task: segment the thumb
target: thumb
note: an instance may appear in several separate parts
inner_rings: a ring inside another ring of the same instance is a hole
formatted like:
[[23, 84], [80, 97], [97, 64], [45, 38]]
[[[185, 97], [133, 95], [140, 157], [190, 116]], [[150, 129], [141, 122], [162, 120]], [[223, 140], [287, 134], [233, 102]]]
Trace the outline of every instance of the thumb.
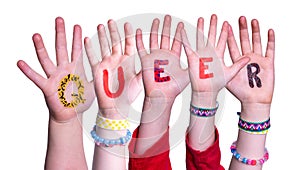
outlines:
[[242, 58], [235, 62], [229, 69], [229, 73], [226, 75], [228, 75], [227, 77], [227, 81], [225, 82], [228, 82], [234, 78], [239, 72], [250, 60], [250, 58], [248, 57], [242, 57]]

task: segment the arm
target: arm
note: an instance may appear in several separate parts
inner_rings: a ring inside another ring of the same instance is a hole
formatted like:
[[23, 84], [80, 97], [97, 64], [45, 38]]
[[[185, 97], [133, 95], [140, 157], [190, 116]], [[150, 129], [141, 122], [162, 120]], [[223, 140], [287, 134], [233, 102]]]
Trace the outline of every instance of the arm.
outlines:
[[[125, 50], [123, 54], [122, 49], [122, 44], [117, 25], [113, 20], [108, 20], [108, 26], [110, 33], [111, 40], [113, 45], [111, 51], [107, 40], [105, 29], [103, 25], [98, 25], [98, 34], [101, 51], [102, 62], [98, 62], [93, 54], [92, 44], [88, 38], [85, 39], [85, 46], [94, 77], [96, 95], [98, 100], [99, 112], [97, 117], [96, 135], [109, 141], [127, 136], [127, 129], [125, 128], [112, 130], [105, 126], [104, 125], [102, 120], [107, 120], [111, 122], [118, 120], [127, 120], [130, 105], [141, 90], [141, 73], [137, 74], [135, 73], [134, 60], [134, 38], [132, 29], [130, 24], [128, 23], [124, 24], [125, 37], [126, 35], [125, 44]], [[93, 169], [126, 169], [125, 152], [125, 145], [116, 144], [112, 144], [110, 148], [102, 144], [98, 146], [96, 141], [95, 146], [93, 164]]]
[[[172, 46], [170, 49], [170, 38], [171, 18], [168, 14], [166, 17], [165, 15], [162, 33], [160, 47], [158, 43], [158, 37], [159, 19], [154, 19], [152, 25], [150, 37], [150, 54], [147, 53], [143, 44], [142, 35], [142, 31], [138, 28], [136, 35], [137, 47], [142, 64], [143, 80], [145, 91], [145, 96], [142, 116], [134, 148], [135, 148], [133, 152], [141, 158], [145, 158], [146, 162], [150, 160], [149, 156], [159, 156], [159, 154], [165, 154], [162, 164], [158, 164], [157, 161], [150, 165], [145, 163], [144, 166], [158, 167], [161, 166], [170, 168], [170, 163], [168, 155], [169, 150], [168, 129], [172, 105], [176, 97], [187, 85], [189, 81], [187, 70], [183, 70], [180, 66], [181, 43], [180, 32], [183, 27], [182, 23], [178, 23]], [[153, 146], [157, 146], [159, 141], [160, 148], [153, 150]]]
[[[202, 110], [211, 109], [217, 109], [217, 104], [216, 100], [219, 92], [238, 72], [243, 67], [244, 67], [249, 60], [248, 58], [243, 58], [228, 68], [224, 62], [224, 54], [228, 32], [228, 23], [224, 22], [217, 45], [215, 45], [217, 25], [217, 16], [212, 14], [211, 18], [208, 39], [207, 43], [204, 42], [203, 27], [204, 29], [204, 18], [198, 18], [197, 31], [197, 40], [196, 51], [192, 50], [187, 38], [186, 32], [182, 30], [182, 37], [185, 51], [188, 58], [189, 75], [192, 87], [192, 92], [191, 105]], [[187, 137], [187, 150], [192, 151], [187, 153], [187, 169], [201, 169], [205, 168], [216, 169], [222, 168], [220, 164], [220, 155], [219, 146], [211, 146], [216, 143], [215, 124], [215, 118], [214, 114], [207, 116], [201, 115], [197, 115], [192, 111], [191, 111]], [[212, 159], [203, 159], [204, 154], [209, 154]], [[218, 151], [209, 147], [217, 147]], [[216, 153], [208, 153], [207, 150]]]
[[[93, 84], [88, 82], [85, 75], [82, 62], [82, 46], [81, 29], [79, 25], [74, 26], [71, 62], [69, 62], [66, 44], [66, 39], [64, 21], [61, 17], [56, 18], [56, 54], [57, 66], [53, 64], [48, 55], [43, 43], [42, 37], [38, 34], [33, 35], [33, 40], [39, 61], [47, 77], [47, 79], [43, 77], [28, 66], [25, 62], [20, 60], [17, 64], [21, 71], [42, 90], [49, 110], [49, 124], [47, 153], [45, 163], [45, 169], [87, 169], [87, 165], [85, 159], [82, 138], [82, 129], [81, 125], [82, 117], [82, 113], [89, 108], [94, 99], [94, 95]], [[73, 84], [78, 90], [73, 90]]]
[[[249, 122], [261, 122], [270, 118], [270, 110], [274, 87], [274, 66], [275, 44], [275, 38], [274, 31], [270, 29], [268, 33], [268, 42], [265, 56], [263, 56], [260, 35], [259, 25], [257, 20], [252, 20], [252, 50], [251, 47], [248, 32], [246, 17], [240, 17], [239, 21], [241, 49], [242, 49], [242, 56], [239, 52], [231, 27], [229, 28], [228, 47], [233, 62], [244, 56], [248, 56], [251, 60], [247, 66], [241, 70], [237, 76], [229, 82], [227, 86], [228, 90], [240, 100], [242, 109], [241, 111], [240, 118]], [[248, 133], [243, 130], [239, 130], [238, 139], [236, 145], [237, 152], [243, 157], [257, 160], [264, 157], [264, 150], [266, 138], [266, 134], [252, 134]], [[253, 166], [244, 164], [233, 157], [231, 162], [230, 169], [238, 169], [253, 170], [262, 169], [262, 165]]]

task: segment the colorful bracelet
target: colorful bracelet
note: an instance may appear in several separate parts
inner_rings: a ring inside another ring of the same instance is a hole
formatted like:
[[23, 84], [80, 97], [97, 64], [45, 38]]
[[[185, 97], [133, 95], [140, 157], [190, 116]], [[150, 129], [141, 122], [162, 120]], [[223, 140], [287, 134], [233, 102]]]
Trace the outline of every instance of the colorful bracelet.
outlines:
[[[240, 117], [238, 122], [238, 126], [239, 128], [240, 129], [248, 133], [253, 134], [267, 134], [268, 131], [271, 126], [270, 123], [270, 117], [268, 120], [261, 122], [249, 122], [245, 120], [244, 120]], [[238, 115], [240, 114], [238, 111]]]
[[118, 120], [105, 118], [98, 114], [96, 120], [96, 125], [101, 128], [111, 130], [124, 130], [129, 128], [129, 123], [127, 119], [124, 119]]
[[219, 106], [219, 104], [217, 101], [216, 106], [215, 108], [200, 108], [196, 107], [191, 104], [190, 107], [190, 113], [197, 116], [202, 117], [211, 117], [215, 115]]
[[269, 158], [269, 154], [267, 149], [265, 147], [264, 154], [263, 158], [259, 159], [249, 159], [241, 156], [237, 151], [236, 144], [236, 142], [237, 141], [233, 142], [230, 148], [231, 150], [232, 155], [233, 153], [233, 157], [234, 157], [239, 161], [245, 164], [254, 166], [259, 165], [263, 165]]
[[132, 135], [130, 131], [127, 128], [127, 131], [126, 136], [118, 138], [119, 139], [106, 139], [102, 138], [96, 134], [96, 124], [91, 132], [91, 135], [94, 140], [95, 144], [98, 146], [113, 147], [111, 146], [118, 145], [124, 145], [131, 139], [131, 135]]

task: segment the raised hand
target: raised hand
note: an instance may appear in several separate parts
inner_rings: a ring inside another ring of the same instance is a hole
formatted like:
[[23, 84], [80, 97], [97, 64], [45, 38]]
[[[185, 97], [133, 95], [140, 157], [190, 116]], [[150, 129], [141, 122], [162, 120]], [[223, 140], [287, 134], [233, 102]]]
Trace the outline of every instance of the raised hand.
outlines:
[[83, 66], [82, 51], [82, 33], [81, 28], [78, 24], [74, 26], [71, 58], [71, 62], [69, 62], [64, 21], [62, 18], [58, 17], [55, 22], [56, 26], [56, 37], [55, 44], [57, 65], [54, 64], [49, 57], [40, 34], [33, 34], [33, 40], [38, 59], [47, 77], [46, 79], [27, 65], [24, 61], [20, 60], [17, 64], [23, 73], [41, 89], [44, 94], [47, 105], [49, 109], [51, 118], [58, 122], [65, 122], [77, 116], [76, 112], [78, 113], [82, 113], [90, 107], [94, 99], [94, 92], [93, 83], [87, 81]]
[[215, 46], [217, 27], [217, 18], [216, 14], [211, 16], [209, 32], [207, 42], [205, 43], [203, 30], [204, 26], [204, 19], [199, 17], [197, 27], [197, 32], [196, 51], [193, 51], [188, 40], [185, 30], [182, 30], [182, 37], [185, 51], [188, 58], [189, 74], [191, 82], [193, 93], [210, 93], [216, 97], [219, 91], [237, 74], [239, 70], [243, 68], [249, 60], [248, 58], [239, 58], [231, 67], [227, 67], [224, 62], [224, 53], [226, 45], [228, 34], [228, 30], [229, 24], [225, 21], [223, 24], [219, 39]]
[[142, 38], [142, 32], [139, 28], [136, 33], [136, 40], [138, 52], [141, 60], [142, 66], [143, 80], [145, 91], [146, 97], [155, 98], [169, 98], [174, 99], [186, 87], [189, 82], [188, 76], [188, 72], [180, 67], [181, 41], [180, 32], [184, 27], [183, 23], [178, 23], [175, 35], [171, 49], [170, 47], [170, 38], [171, 20], [171, 16], [166, 15], [164, 19], [163, 29], [162, 31], [160, 48], [158, 42], [158, 37], [159, 19], [154, 19], [152, 25], [150, 36], [150, 53], [148, 54], [144, 46]]
[[[252, 29], [252, 46], [250, 43], [246, 18], [242, 16], [239, 19], [239, 29], [242, 54], [240, 53], [231, 28], [229, 29], [228, 46], [231, 57], [234, 62], [245, 56], [249, 57], [250, 61], [247, 66], [240, 71], [227, 85], [227, 89], [241, 101], [241, 111], [240, 118], [244, 121], [248, 122], [248, 124], [263, 122], [269, 120], [270, 116], [270, 110], [274, 87], [274, 66], [275, 44], [275, 37], [274, 32], [271, 28], [268, 32], [268, 39], [266, 52], [263, 56], [259, 24], [257, 20], [253, 19], [251, 23]], [[266, 133], [258, 134], [250, 133], [241, 128], [240, 127], [238, 138], [236, 144], [236, 148], [241, 157], [254, 158], [259, 158], [263, 157], [265, 151]], [[240, 162], [233, 156], [229, 169], [233, 170], [238, 169], [262, 169], [262, 165], [254, 166], [250, 166]]]
[[[117, 118], [115, 117], [123, 118], [128, 116], [129, 107], [130, 105], [141, 91], [141, 73], [137, 74], [135, 70], [134, 64], [135, 48], [135, 44], [133, 32], [131, 25], [127, 22], [124, 26], [125, 36], [125, 50], [123, 54], [122, 47], [122, 42], [118, 30], [116, 23], [112, 20], [108, 20], [108, 27], [110, 32], [110, 36], [112, 43], [112, 51], [110, 51], [109, 43], [108, 42], [105, 29], [103, 25], [98, 25], [98, 35], [101, 51], [102, 61], [97, 61], [94, 55], [91, 42], [87, 37], [85, 40], [85, 46], [93, 74], [95, 84], [95, 88], [98, 101], [99, 108], [102, 114], [107, 114], [106, 117]], [[116, 116], [115, 112], [117, 109], [120, 114]], [[109, 110], [111, 110], [111, 115]]]
[[251, 23], [252, 29], [252, 46], [251, 46], [248, 33], [248, 29], [247, 22], [245, 17], [240, 17], [239, 21], [240, 37], [240, 41], [242, 52], [242, 54], [240, 53], [231, 28], [229, 29], [228, 46], [231, 57], [234, 62], [245, 56], [250, 57], [250, 61], [248, 65], [239, 72], [236, 77], [229, 82], [227, 86], [228, 90], [232, 93], [244, 104], [248, 103], [249, 104], [253, 103], [270, 104], [272, 100], [272, 98], [274, 87], [274, 66], [275, 44], [275, 37], [274, 32], [271, 28], [268, 32], [268, 37], [267, 48], [265, 54], [263, 56], [261, 41], [259, 24], [257, 20], [253, 19]]

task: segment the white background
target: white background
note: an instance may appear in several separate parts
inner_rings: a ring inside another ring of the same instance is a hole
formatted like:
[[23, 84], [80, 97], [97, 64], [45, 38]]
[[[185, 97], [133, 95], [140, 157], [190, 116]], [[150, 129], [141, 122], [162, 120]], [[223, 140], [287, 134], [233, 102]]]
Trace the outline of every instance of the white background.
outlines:
[[[93, 36], [96, 31], [96, 26], [101, 23], [106, 24], [107, 20], [111, 18], [117, 20], [130, 15], [146, 13], [160, 13], [173, 15], [195, 25], [198, 17], [203, 16], [207, 22], [211, 14], [216, 13], [219, 19], [219, 26], [223, 20], [229, 21], [232, 25], [236, 35], [238, 35], [238, 18], [242, 15], [247, 16], [248, 22], [255, 17], [260, 21], [263, 46], [265, 46], [268, 28], [274, 28], [276, 36], [276, 79], [275, 90], [271, 113], [272, 127], [268, 135], [267, 144], [270, 154], [270, 159], [264, 166], [265, 170], [282, 169], [295, 169], [299, 163], [297, 158], [300, 151], [298, 145], [300, 141], [295, 137], [299, 134], [298, 129], [299, 112], [297, 95], [299, 95], [297, 84], [299, 64], [299, 32], [300, 28], [299, 19], [295, 17], [300, 14], [296, 2], [267, 0], [261, 1], [243, 1], [235, 0], [215, 1], [209, 0], [205, 1], [153, 0], [146, 2], [140, 0], [128, 1], [63, 1], [59, 0], [45, 1], [30, 0], [26, 1], [0, 1], [0, 40], [1, 46], [0, 79], [1, 98], [0, 104], [1, 108], [0, 129], [0, 169], [43, 169], [47, 140], [48, 112], [41, 91], [20, 72], [16, 65], [17, 60], [22, 59], [26, 61], [37, 71], [42, 74], [42, 70], [37, 60], [31, 38], [32, 34], [38, 32], [44, 37], [45, 44], [52, 59], [55, 59], [54, 44], [54, 20], [57, 16], [61, 16], [65, 19], [69, 49], [71, 44], [72, 28], [74, 24], [81, 24], [84, 36]], [[222, 155], [222, 164], [227, 170], [231, 157], [229, 146], [237, 138], [237, 117], [235, 112], [240, 110], [239, 104], [231, 95], [227, 93], [224, 107], [221, 121], [217, 123], [220, 134], [220, 144]], [[185, 145], [182, 141], [178, 146], [172, 149], [170, 154], [173, 170], [185, 169]], [[84, 135], [84, 143], [86, 158], [91, 170], [91, 166], [94, 146], [88, 136]]]

